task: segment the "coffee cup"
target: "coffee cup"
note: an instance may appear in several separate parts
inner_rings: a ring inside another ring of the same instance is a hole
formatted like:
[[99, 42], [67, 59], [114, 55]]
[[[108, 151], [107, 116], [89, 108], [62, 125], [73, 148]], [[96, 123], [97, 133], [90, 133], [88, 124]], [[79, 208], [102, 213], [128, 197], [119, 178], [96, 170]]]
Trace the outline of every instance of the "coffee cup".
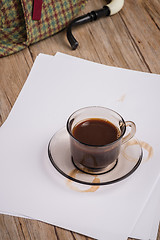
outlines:
[[[134, 122], [130, 121], [125, 121], [122, 116], [118, 113], [108, 108], [103, 107], [99, 106], [93, 106], [89, 107], [82, 108], [74, 112], [68, 119], [66, 126], [68, 133], [69, 133], [71, 158], [74, 164], [78, 169], [87, 173], [94, 174], [98, 174], [105, 173], [112, 170], [116, 165], [118, 161], [118, 157], [121, 149], [121, 145], [130, 140], [134, 135], [136, 131], [136, 126]], [[129, 128], [129, 130], [126, 134], [126, 128]]]

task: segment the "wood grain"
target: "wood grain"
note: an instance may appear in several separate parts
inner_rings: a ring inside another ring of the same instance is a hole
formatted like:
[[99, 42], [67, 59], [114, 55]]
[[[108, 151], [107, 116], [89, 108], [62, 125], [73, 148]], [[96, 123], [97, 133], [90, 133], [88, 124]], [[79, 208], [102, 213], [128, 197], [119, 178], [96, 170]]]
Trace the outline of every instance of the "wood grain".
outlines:
[[[160, 74], [160, 0], [125, 0], [125, 4], [122, 10], [117, 14], [111, 17], [101, 19], [98, 21], [81, 26], [72, 30], [79, 43], [79, 48], [75, 51], [71, 50], [67, 40], [65, 30], [51, 37], [33, 45], [20, 52], [10, 56], [0, 59], [0, 126], [5, 121], [25, 82], [35, 59], [39, 53], [43, 53], [53, 55], [58, 51], [92, 61], [108, 65], [113, 66], [147, 72]], [[0, 214], [0, 240], [40, 240], [44, 239], [63, 240], [91, 240], [91, 238], [57, 227], [39, 221]], [[105, 0], [90, 0], [82, 13], [86, 13], [94, 9], [100, 8], [107, 3]], [[160, 229], [156, 239], [160, 240]]]

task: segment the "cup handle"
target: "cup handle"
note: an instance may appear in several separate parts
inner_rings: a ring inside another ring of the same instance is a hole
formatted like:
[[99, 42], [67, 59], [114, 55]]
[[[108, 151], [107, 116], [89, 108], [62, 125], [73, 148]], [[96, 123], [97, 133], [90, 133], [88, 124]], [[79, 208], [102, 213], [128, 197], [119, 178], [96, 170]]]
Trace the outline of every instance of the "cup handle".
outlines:
[[130, 121], [126, 121], [125, 124], [126, 122], [126, 127], [130, 127], [130, 131], [127, 135], [122, 138], [122, 144], [127, 142], [128, 141], [135, 135], [136, 131], [136, 126], [134, 122]]

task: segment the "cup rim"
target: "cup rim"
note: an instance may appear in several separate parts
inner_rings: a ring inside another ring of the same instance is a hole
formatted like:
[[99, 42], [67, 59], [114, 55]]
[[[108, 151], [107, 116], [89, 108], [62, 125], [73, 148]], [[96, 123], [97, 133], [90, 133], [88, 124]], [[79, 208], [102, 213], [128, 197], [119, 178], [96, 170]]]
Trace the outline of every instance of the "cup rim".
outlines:
[[[69, 117], [66, 124], [66, 128], [70, 136], [79, 143], [89, 147], [97, 148], [101, 148], [105, 147], [110, 146], [118, 142], [124, 135], [126, 131], [126, 123], [122, 116], [120, 114], [113, 110], [109, 108], [100, 106], [88, 106], [86, 107], [80, 108], [72, 113]], [[124, 125], [124, 129], [122, 133], [118, 139], [117, 139], [113, 142], [103, 145], [92, 145], [82, 142], [75, 138], [69, 128], [69, 122], [73, 115], [79, 111], [87, 109], [88, 108], [99, 108], [106, 109], [113, 112], [118, 115], [121, 119]]]

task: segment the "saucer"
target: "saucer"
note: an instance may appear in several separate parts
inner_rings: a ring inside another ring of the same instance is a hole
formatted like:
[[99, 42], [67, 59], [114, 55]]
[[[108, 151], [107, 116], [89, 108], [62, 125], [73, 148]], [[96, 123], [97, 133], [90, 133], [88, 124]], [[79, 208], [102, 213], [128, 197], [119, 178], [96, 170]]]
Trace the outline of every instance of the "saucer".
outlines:
[[[69, 135], [66, 129], [67, 128], [63, 128], [57, 132], [51, 139], [48, 146], [48, 155], [51, 162], [58, 172], [68, 179], [82, 184], [91, 185], [106, 185], [115, 183], [120, 181], [130, 176], [139, 166], [142, 160], [143, 153], [142, 149], [138, 140], [134, 137], [126, 143], [122, 145], [120, 154], [117, 162], [115, 167], [110, 171], [103, 174], [95, 175], [83, 172], [77, 169], [71, 160]], [[98, 177], [98, 182], [93, 180]]]

